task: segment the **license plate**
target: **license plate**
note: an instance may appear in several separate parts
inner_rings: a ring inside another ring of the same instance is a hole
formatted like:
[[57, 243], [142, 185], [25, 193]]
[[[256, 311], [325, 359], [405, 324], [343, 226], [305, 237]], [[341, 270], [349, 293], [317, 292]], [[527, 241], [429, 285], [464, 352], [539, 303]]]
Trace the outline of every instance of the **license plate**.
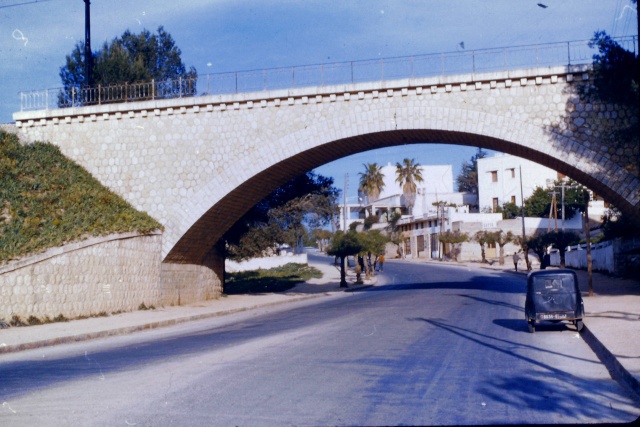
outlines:
[[561, 320], [566, 319], [570, 316], [566, 313], [542, 313], [537, 315], [537, 317], [541, 320]]

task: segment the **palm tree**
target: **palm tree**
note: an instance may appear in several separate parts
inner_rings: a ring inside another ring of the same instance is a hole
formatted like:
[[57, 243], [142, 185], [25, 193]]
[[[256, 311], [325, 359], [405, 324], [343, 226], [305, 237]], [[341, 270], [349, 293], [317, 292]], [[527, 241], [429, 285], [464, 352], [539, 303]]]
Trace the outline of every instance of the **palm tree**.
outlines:
[[359, 189], [366, 194], [370, 203], [377, 201], [384, 187], [384, 176], [381, 171], [382, 167], [375, 163], [368, 163], [363, 165], [366, 171], [359, 173], [360, 179]]
[[410, 215], [412, 211], [415, 202], [418, 182], [423, 182], [421, 167], [419, 163], [414, 163], [415, 159], [410, 159], [404, 158], [403, 164], [397, 163], [396, 166], [396, 176], [397, 174], [396, 182], [402, 185], [404, 199]]

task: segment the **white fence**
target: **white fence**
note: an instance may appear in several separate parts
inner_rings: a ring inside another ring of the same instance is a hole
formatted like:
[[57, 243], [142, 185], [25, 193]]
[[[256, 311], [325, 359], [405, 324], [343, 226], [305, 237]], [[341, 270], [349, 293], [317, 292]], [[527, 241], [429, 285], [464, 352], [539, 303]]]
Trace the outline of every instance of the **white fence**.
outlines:
[[[614, 252], [614, 246], [612, 241], [608, 241], [592, 245], [591, 251], [592, 261], [592, 269], [598, 271], [605, 271], [609, 273], [614, 273], [615, 269]], [[567, 267], [582, 269], [587, 269], [587, 257], [586, 244], [575, 246], [571, 246], [565, 254], [565, 263]]]

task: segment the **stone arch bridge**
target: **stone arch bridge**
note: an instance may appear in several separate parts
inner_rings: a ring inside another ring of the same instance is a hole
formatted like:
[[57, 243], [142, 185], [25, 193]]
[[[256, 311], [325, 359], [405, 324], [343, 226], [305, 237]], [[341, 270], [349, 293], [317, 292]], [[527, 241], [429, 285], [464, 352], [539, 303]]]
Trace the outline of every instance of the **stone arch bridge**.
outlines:
[[225, 95], [218, 95], [15, 113], [14, 118], [23, 141], [48, 141], [60, 147], [63, 153], [88, 169], [95, 177], [140, 210], [146, 211], [166, 227], [162, 240], [163, 281], [177, 280], [185, 269], [198, 272], [201, 281], [219, 284], [224, 272], [224, 261], [219, 251], [219, 239], [236, 220], [268, 193], [294, 176], [344, 156], [386, 146], [430, 142], [476, 146], [509, 153], [546, 165], [588, 186], [625, 213], [640, 219], [640, 179], [625, 167], [627, 152], [612, 150], [600, 142], [608, 124], [630, 118], [608, 105], [584, 104], [576, 94], [576, 84], [590, 79], [589, 66], [561, 66], [488, 73], [303, 88]]

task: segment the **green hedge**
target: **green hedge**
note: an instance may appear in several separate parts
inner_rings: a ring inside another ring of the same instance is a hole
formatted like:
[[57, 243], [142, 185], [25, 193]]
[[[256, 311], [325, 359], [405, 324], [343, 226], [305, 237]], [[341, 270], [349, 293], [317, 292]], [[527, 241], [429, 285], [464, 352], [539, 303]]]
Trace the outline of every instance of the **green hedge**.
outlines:
[[46, 143], [20, 144], [16, 135], [0, 130], [0, 263], [88, 237], [135, 231], [145, 233], [162, 228], [158, 222], [145, 213], [139, 212], [120, 197], [103, 186], [83, 168], [64, 156], [56, 146]]

